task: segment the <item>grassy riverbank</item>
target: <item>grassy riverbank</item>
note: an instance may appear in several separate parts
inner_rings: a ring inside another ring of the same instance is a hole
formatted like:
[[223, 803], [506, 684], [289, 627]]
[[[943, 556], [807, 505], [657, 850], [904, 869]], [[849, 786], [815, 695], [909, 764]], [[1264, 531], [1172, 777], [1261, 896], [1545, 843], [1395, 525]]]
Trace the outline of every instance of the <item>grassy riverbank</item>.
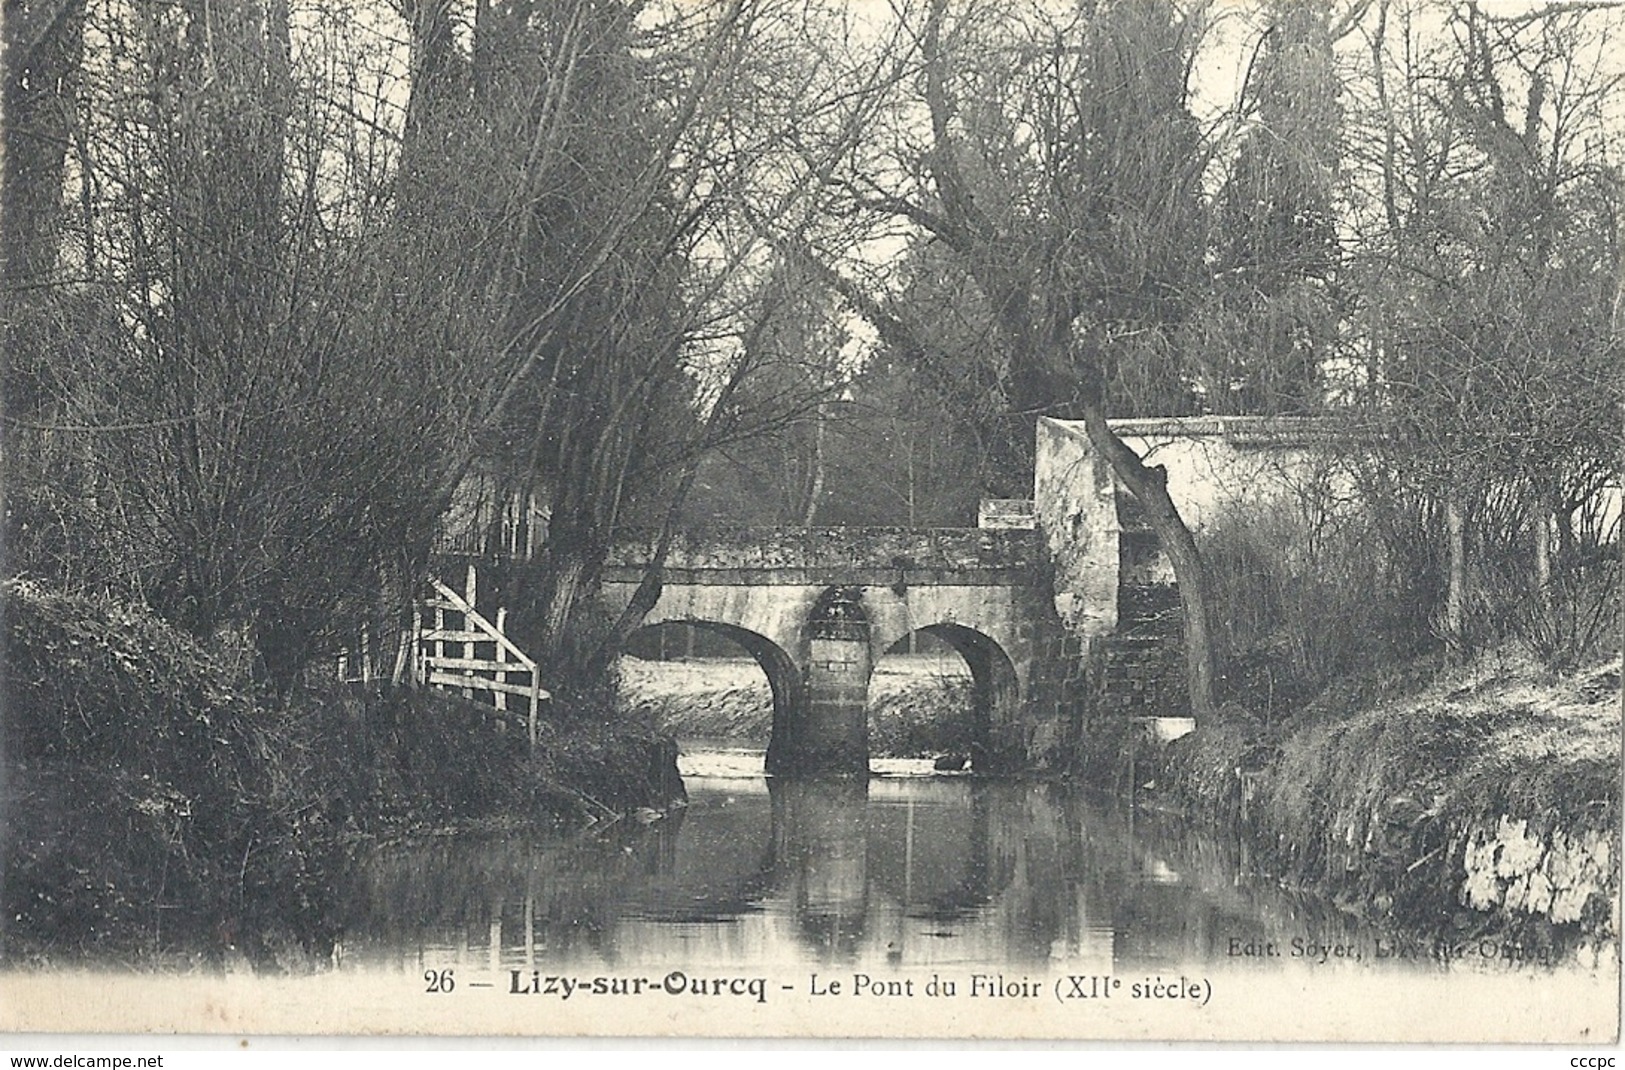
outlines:
[[60, 596], [17, 583], [5, 586], [4, 760], [0, 804], [6, 817], [0, 889], [5, 956], [13, 960], [77, 954], [92, 947], [139, 957], [166, 946], [241, 947], [248, 955], [276, 957], [280, 946], [307, 945], [322, 952], [334, 925], [330, 866], [350, 842], [369, 836], [403, 835], [474, 823], [559, 824], [603, 820], [642, 806], [662, 805], [676, 794], [674, 749], [651, 734], [602, 719], [543, 724], [542, 742], [533, 755], [521, 731], [499, 731], [489, 709], [437, 693], [304, 692], [291, 703], [265, 704], [211, 652], [144, 611], [111, 602]]
[[[755, 662], [747, 658], [717, 658], [686, 661], [650, 661], [624, 656], [621, 663], [621, 705], [631, 716], [677, 738], [727, 740], [765, 748], [771, 733], [772, 698], [768, 682]], [[889, 656], [876, 666], [870, 685], [870, 754], [876, 757], [919, 757], [969, 753], [975, 735], [971, 717], [971, 678], [956, 655]]]
[[1587, 945], [1598, 946], [1618, 938], [1620, 787], [1620, 659], [1564, 676], [1543, 672], [1532, 661], [1504, 651], [1456, 669], [1428, 661], [1340, 681], [1291, 719], [1265, 724], [1232, 706], [1223, 721], [1167, 746], [1150, 773], [1155, 795], [1211, 820], [1242, 827], [1261, 851], [1264, 863], [1286, 881], [1331, 894], [1350, 908], [1406, 925], [1438, 948], [1490, 933], [1537, 957]]

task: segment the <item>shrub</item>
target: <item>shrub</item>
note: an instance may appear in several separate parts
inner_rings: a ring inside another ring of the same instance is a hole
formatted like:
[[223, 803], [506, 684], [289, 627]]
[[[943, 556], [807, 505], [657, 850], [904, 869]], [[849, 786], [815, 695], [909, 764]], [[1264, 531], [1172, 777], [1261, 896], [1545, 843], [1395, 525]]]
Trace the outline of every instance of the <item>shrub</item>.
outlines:
[[1413, 567], [1386, 549], [1388, 541], [1374, 519], [1358, 513], [1324, 516], [1317, 524], [1290, 510], [1228, 514], [1202, 532], [1201, 543], [1208, 570], [1225, 693], [1268, 718], [1297, 708], [1338, 676], [1376, 662], [1400, 659], [1430, 644], [1425, 603], [1417, 591], [1427, 582], [1410, 574]]
[[574, 717], [568, 731], [544, 722], [542, 744], [533, 754], [519, 723], [497, 731], [493, 709], [437, 692], [360, 693], [332, 686], [268, 708], [256, 702], [244, 677], [191, 638], [143, 609], [105, 599], [49, 593], [28, 582], [4, 584], [5, 827], [3, 905], [8, 955], [73, 956], [90, 948], [211, 954], [232, 944], [266, 965], [326, 956], [341, 916], [336, 887], [346, 841], [353, 835], [485, 819], [599, 818], [640, 805], [660, 805], [681, 794], [672, 747], [608, 718]]
[[278, 749], [276, 722], [258, 710], [243, 685], [190, 638], [141, 609], [98, 598], [59, 596], [18, 581], [5, 585], [5, 735], [9, 785], [4, 904], [13, 935], [26, 933], [46, 947], [100, 942], [160, 944], [178, 923], [229, 941], [247, 918], [276, 916], [300, 923], [319, 907], [308, 854], [299, 848], [301, 809], [286, 785], [277, 785], [270, 756]]
[[1501, 611], [1511, 630], [1550, 671], [1565, 673], [1575, 670], [1609, 649], [1619, 651], [1621, 615], [1621, 566], [1617, 556], [1576, 565], [1558, 572], [1544, 587], [1531, 590], [1509, 578], [1497, 584]]

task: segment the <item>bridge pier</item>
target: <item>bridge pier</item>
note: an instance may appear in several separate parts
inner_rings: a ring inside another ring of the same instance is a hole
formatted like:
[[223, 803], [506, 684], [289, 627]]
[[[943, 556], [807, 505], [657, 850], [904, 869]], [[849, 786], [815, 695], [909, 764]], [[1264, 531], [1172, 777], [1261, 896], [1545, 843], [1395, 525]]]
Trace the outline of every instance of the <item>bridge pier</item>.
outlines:
[[777, 731], [768, 755], [768, 771], [777, 774], [829, 774], [863, 776], [868, 775], [868, 734], [867, 693], [872, 664], [868, 624], [858, 588], [832, 586], [817, 599], [808, 623], [809, 651], [803, 709], [787, 738], [779, 739]]

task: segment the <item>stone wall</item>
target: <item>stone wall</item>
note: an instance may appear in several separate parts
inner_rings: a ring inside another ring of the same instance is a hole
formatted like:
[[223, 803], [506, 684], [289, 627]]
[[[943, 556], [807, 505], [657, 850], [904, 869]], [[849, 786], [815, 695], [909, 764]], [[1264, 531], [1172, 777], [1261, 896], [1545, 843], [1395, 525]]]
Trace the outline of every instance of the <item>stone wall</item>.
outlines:
[[[1038, 422], [1035, 474], [1035, 511], [1055, 573], [1055, 608], [1066, 631], [1088, 643], [1090, 664], [1089, 717], [1157, 717], [1182, 714], [1187, 708], [1178, 592], [1172, 568], [1140, 511], [1139, 503], [1116, 480], [1104, 458], [1094, 451], [1080, 423], [1044, 418]], [[1237, 513], [1308, 514], [1331, 500], [1352, 500], [1352, 482], [1338, 457], [1326, 425], [1314, 420], [1285, 418], [1203, 417], [1111, 421], [1116, 433], [1149, 464], [1165, 468], [1170, 495], [1188, 525], [1197, 533]]]
[[1038, 421], [1034, 483], [1035, 515], [1054, 569], [1055, 606], [1064, 626], [1077, 634], [1090, 637], [1108, 635], [1116, 629], [1120, 561], [1118, 553], [1121, 529], [1116, 502], [1117, 488], [1105, 462], [1090, 450], [1078, 427], [1044, 417]]
[[1556, 826], [1542, 832], [1532, 827], [1527, 819], [1499, 815], [1493, 828], [1483, 823], [1467, 834], [1463, 858], [1464, 878], [1459, 895], [1463, 904], [1485, 912], [1501, 911], [1545, 916], [1556, 924], [1574, 924], [1586, 921], [1599, 928], [1598, 919], [1588, 918], [1587, 913], [1598, 905], [1609, 911], [1608, 931], [1618, 933], [1617, 869], [1614, 837], [1594, 830], [1570, 832]]
[[[1197, 417], [1111, 421], [1116, 433], [1148, 463], [1165, 468], [1170, 495], [1189, 527], [1198, 532], [1235, 510], [1302, 510], [1325, 501], [1328, 488], [1334, 496], [1351, 497], [1351, 483], [1332, 448], [1325, 424], [1304, 418]], [[1038, 424], [1035, 475], [1035, 511], [1056, 571], [1056, 609], [1069, 628], [1088, 637], [1117, 633], [1125, 588], [1172, 585], [1173, 572], [1150, 530], [1139, 518], [1137, 502], [1113, 477], [1107, 462], [1092, 449], [1080, 423], [1044, 418]]]
[[[900, 581], [925, 583], [940, 574], [1030, 571], [1043, 562], [1042, 545], [1034, 531], [1015, 529], [914, 529], [873, 527], [821, 528], [740, 527], [676, 537], [665, 561], [667, 572], [704, 571], [717, 583], [717, 572], [739, 571], [739, 582], [764, 583], [818, 582], [801, 578], [808, 573], [839, 575], [830, 582], [868, 583]], [[638, 567], [652, 558], [653, 541], [633, 539], [616, 546], [607, 564], [613, 569]]]

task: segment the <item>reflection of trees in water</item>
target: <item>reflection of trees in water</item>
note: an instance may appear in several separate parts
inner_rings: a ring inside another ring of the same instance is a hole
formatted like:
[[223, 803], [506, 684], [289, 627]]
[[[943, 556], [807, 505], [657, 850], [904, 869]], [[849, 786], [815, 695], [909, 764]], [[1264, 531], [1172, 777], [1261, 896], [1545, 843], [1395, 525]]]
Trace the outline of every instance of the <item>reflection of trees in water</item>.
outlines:
[[1229, 939], [1278, 939], [1293, 932], [1348, 933], [1348, 921], [1329, 911], [1314, 912], [1266, 883], [1248, 881], [1235, 840], [1172, 818], [1134, 813], [1125, 806], [1099, 803], [1056, 785], [961, 781], [964, 796], [937, 807], [932, 820], [913, 822], [912, 867], [901, 877], [897, 844], [907, 837], [896, 821], [871, 818], [872, 835], [882, 839], [870, 845], [871, 900], [897, 901], [912, 920], [978, 937], [981, 946], [995, 946], [1005, 962], [1044, 962], [1054, 959], [1100, 959], [1100, 966], [1163, 966], [1225, 957]]
[[791, 938], [821, 961], [977, 961], [1009, 965], [1069, 962], [1075, 969], [1166, 968], [1189, 962], [1225, 959], [1229, 940], [1280, 940], [1295, 933], [1354, 939], [1349, 921], [1246, 879], [1234, 843], [1180, 822], [1095, 804], [1058, 786], [959, 780], [904, 785], [852, 780], [770, 780], [765, 797], [759, 786], [695, 792], [691, 809], [645, 829], [630, 827], [599, 837], [539, 843], [517, 838], [453, 838], [377, 851], [357, 864], [350, 879], [347, 944], [388, 948], [457, 947], [474, 956], [523, 960], [591, 955], [608, 963], [704, 947], [722, 957], [768, 953], [782, 938], [770, 920], [751, 937], [737, 923], [755, 914], [788, 918]]
[[936, 923], [939, 928], [973, 915], [986, 905], [1000, 885], [1000, 877], [989, 857], [989, 813], [979, 801], [983, 796], [969, 780], [942, 785], [923, 800], [877, 807], [871, 820], [870, 867], [878, 896], [896, 904], [907, 918]]
[[1031, 952], [1046, 950], [1051, 957], [1101, 959], [1101, 966], [1159, 968], [1224, 956], [1225, 942], [1233, 935], [1247, 940], [1262, 930], [1255, 899], [1237, 886], [1236, 858], [1214, 837], [1180, 821], [1137, 812], [1121, 802], [1094, 801], [1054, 788], [1038, 788], [1030, 797], [1031, 814], [1026, 873], [1022, 886], [1035, 892], [1036, 900], [1026, 908]]
[[[1258, 943], [1271, 940], [1289, 951], [1286, 942], [1295, 936], [1325, 942], [1351, 944], [1361, 941], [1368, 932], [1359, 921], [1330, 902], [1279, 887], [1272, 877], [1253, 871], [1241, 838], [1197, 826], [1170, 814], [1137, 814], [1127, 838], [1132, 850], [1131, 862], [1139, 878], [1133, 894], [1124, 894], [1116, 914], [1123, 958], [1153, 966], [1201, 959], [1226, 960], [1230, 940]], [[1171, 882], [1166, 869], [1171, 862], [1178, 883]]]
[[[1149, 968], [1172, 967], [1195, 958], [1224, 957], [1226, 943], [1232, 936], [1246, 941], [1262, 938], [1263, 926], [1234, 884], [1233, 853], [1228, 856], [1232, 866], [1222, 866], [1227, 856], [1214, 837], [1193, 835], [1177, 821], [1124, 809], [1111, 813], [1098, 832], [1127, 846], [1121, 853], [1123, 868], [1115, 877], [1116, 902], [1112, 904], [1110, 918], [1117, 935], [1116, 954], [1121, 961]], [[1232, 877], [1224, 883], [1205, 878], [1221, 868]]]
[[517, 945], [523, 932], [523, 948], [567, 952], [589, 950], [611, 961], [616, 957], [615, 935], [627, 889], [638, 887], [672, 864], [680, 833], [681, 817], [677, 815], [657, 830], [646, 832], [629, 828], [607, 837], [541, 842], [522, 837], [445, 837], [375, 851], [352, 867], [345, 889], [347, 940], [396, 948], [440, 943], [467, 948]]
[[667, 864], [642, 887], [628, 890], [626, 912], [639, 918], [680, 925], [725, 921], [762, 910], [761, 901], [773, 892], [776, 878], [759, 794], [742, 799], [698, 797], [697, 807], [675, 813], [676, 824], [669, 820], [651, 827], [672, 844]]

